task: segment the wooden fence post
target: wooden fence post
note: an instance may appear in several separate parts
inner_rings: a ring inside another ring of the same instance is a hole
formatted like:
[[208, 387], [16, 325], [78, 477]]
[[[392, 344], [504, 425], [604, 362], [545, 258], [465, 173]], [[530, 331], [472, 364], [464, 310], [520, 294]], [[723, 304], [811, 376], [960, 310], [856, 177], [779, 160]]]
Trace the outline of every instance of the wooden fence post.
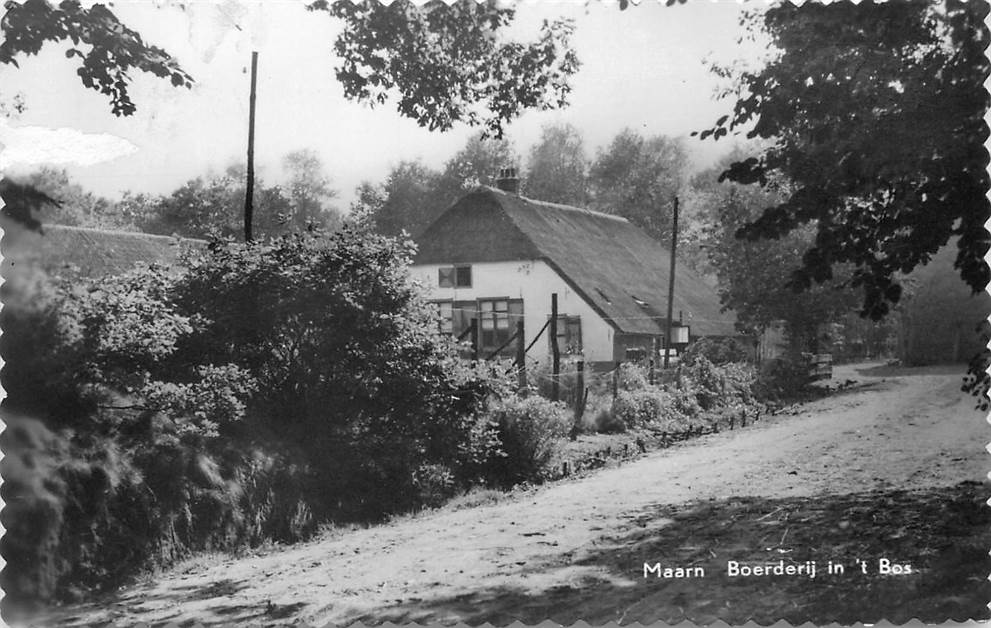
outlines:
[[571, 432], [571, 439], [575, 440], [580, 430], [580, 425], [584, 414], [586, 398], [585, 389], [584, 367], [585, 365], [583, 360], [579, 360], [576, 364], [576, 395], [574, 409], [574, 420]]
[[526, 395], [527, 383], [525, 352], [524, 324], [523, 320], [518, 320], [516, 324], [516, 361], [518, 372], [518, 385], [519, 391], [522, 395]]
[[657, 338], [653, 337], [651, 340], [651, 350], [649, 364], [649, 384], [653, 386], [656, 382], [657, 342]]
[[612, 396], [614, 400], [618, 395], [618, 391], [619, 375], [620, 369], [622, 362], [618, 360], [615, 364], [615, 367], [613, 371], [612, 386]]
[[472, 360], [476, 362], [479, 358], [479, 332], [478, 319], [473, 317], [470, 321], [470, 333], [472, 352]]
[[560, 350], [558, 344], [557, 332], [558, 312], [558, 297], [557, 293], [551, 293], [551, 308], [550, 333], [552, 360], [552, 401], [558, 401], [560, 396], [560, 387], [559, 383], [560, 367]]

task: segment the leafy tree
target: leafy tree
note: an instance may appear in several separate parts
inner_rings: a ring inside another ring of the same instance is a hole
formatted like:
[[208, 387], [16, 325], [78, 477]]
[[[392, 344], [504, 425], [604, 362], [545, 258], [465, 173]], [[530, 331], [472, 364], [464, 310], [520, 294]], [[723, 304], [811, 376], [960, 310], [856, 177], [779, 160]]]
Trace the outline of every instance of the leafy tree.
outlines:
[[[125, 195], [117, 212], [122, 215], [134, 215], [139, 229], [151, 233], [200, 238], [237, 235], [242, 230], [241, 215], [245, 193], [245, 165], [237, 164], [228, 167], [222, 174], [192, 179], [168, 196], [153, 198], [143, 195]], [[304, 230], [310, 227], [335, 227], [341, 219], [330, 202], [336, 195], [317, 157], [311, 151], [298, 151], [287, 155], [284, 163], [290, 175], [287, 184], [270, 186], [256, 176], [255, 183], [255, 231], [262, 237], [270, 237], [287, 232]]]
[[442, 171], [434, 171], [418, 161], [405, 161], [393, 167], [385, 183], [379, 186], [364, 182], [358, 189], [357, 211], [367, 215], [381, 234], [396, 235], [404, 230], [415, 236], [420, 234], [461, 196], [468, 190], [478, 185], [494, 185], [499, 168], [519, 163], [519, 159], [510, 143], [505, 140], [486, 139], [483, 134], [476, 134], [469, 139], [465, 146], [447, 161]]
[[393, 167], [385, 182], [378, 187], [366, 182], [359, 187], [358, 196], [359, 212], [367, 214], [378, 233], [388, 235], [398, 235], [404, 231], [414, 235], [421, 233], [446, 207], [438, 197], [440, 174], [427, 167], [420, 160], [404, 161]]
[[135, 108], [128, 91], [133, 71], [137, 70], [170, 80], [174, 86], [192, 87], [192, 79], [169, 54], [160, 48], [145, 43], [140, 34], [121, 23], [105, 4], [98, 3], [86, 8], [76, 0], [63, 0], [57, 7], [44, 0], [26, 0], [22, 3], [9, 2], [5, 4], [6, 13], [0, 25], [4, 40], [0, 43], [0, 63], [17, 66], [16, 56], [37, 54], [46, 42], [72, 41], [65, 53], [66, 57], [80, 59], [80, 65], [76, 72], [85, 87], [96, 90], [109, 97], [113, 114], [119, 116], [134, 114]]
[[989, 38], [983, 24], [986, 5], [952, 0], [937, 3], [909, 0], [883, 3], [784, 4], [771, 8], [751, 24], [767, 33], [777, 55], [760, 70], [724, 73], [735, 77], [737, 100], [733, 112], [701, 135], [719, 137], [746, 127], [748, 137], [768, 139], [770, 146], [759, 155], [733, 164], [722, 176], [736, 182], [766, 184], [781, 176], [793, 183], [787, 195], [738, 231], [750, 240], [781, 236], [797, 229], [811, 228], [815, 238], [790, 282], [801, 289], [832, 279], [837, 265], [853, 264], [851, 283], [864, 289], [863, 313], [877, 319], [885, 315], [902, 294], [894, 273], [905, 273], [926, 262], [954, 235], [959, 248], [954, 265], [971, 290], [982, 291], [990, 276], [983, 258], [989, 246], [984, 224], [989, 215], [985, 149], [987, 95], [982, 86], [989, 69], [983, 52]]
[[[313, 11], [324, 11], [344, 22], [344, 28], [334, 45], [344, 64], [335, 71], [348, 98], [381, 105], [394, 92], [399, 112], [434, 130], [448, 130], [458, 121], [474, 126], [483, 123], [487, 131], [501, 137], [503, 126], [527, 109], [550, 109], [565, 106], [571, 87], [568, 80], [580, 65], [570, 45], [573, 24], [565, 19], [544, 24], [537, 41], [527, 44], [499, 40], [499, 34], [511, 25], [516, 11], [492, 0], [482, 3], [465, 0], [449, 5], [437, 0], [418, 7], [408, 0], [402, 0], [386, 6], [374, 2], [358, 4], [318, 0], [306, 6]], [[165, 50], [145, 43], [139, 33], [121, 23], [104, 2], [85, 7], [77, 0], [64, 0], [55, 6], [46, 0], [26, 0], [22, 3], [9, 2], [1, 24], [0, 63], [17, 65], [16, 56], [37, 54], [47, 42], [71, 41], [65, 56], [81, 60], [77, 72], [84, 86], [108, 95], [114, 115], [132, 115], [136, 109], [127, 89], [135, 69], [171, 80], [172, 85], [191, 87], [193, 80]]]
[[334, 70], [348, 97], [375, 106], [395, 97], [399, 113], [433, 130], [447, 130], [460, 122], [470, 126], [483, 125], [486, 133], [501, 138], [504, 125], [528, 109], [548, 110], [565, 106], [571, 88], [569, 80], [580, 64], [569, 44], [574, 25], [568, 20], [545, 22], [537, 41], [527, 44], [502, 40], [499, 36], [513, 21], [516, 10], [495, 1], [460, 0], [450, 4], [435, 0], [417, 7], [411, 0], [399, 0], [389, 4], [318, 0], [308, 5], [308, 9], [324, 11], [344, 21], [344, 29], [335, 42], [335, 51], [343, 63]]
[[[704, 207], [696, 209], [707, 221], [705, 245], [711, 267], [718, 278], [720, 298], [723, 306], [736, 312], [738, 326], [743, 331], [758, 334], [780, 320], [784, 322], [786, 335], [794, 351], [818, 351], [827, 325], [839, 321], [844, 314], [854, 309], [858, 294], [847, 285], [848, 275], [839, 274], [831, 281], [797, 292], [782, 280], [783, 273], [801, 264], [804, 253], [814, 241], [814, 231], [809, 227], [798, 229], [776, 240], [756, 242], [738, 239], [735, 233], [778, 198], [774, 191], [755, 189], [737, 184], [716, 182], [716, 173], [711, 171], [695, 179], [696, 188], [704, 186], [693, 198]], [[787, 195], [787, 188], [776, 194]]]
[[616, 136], [608, 147], [600, 151], [589, 169], [589, 186], [592, 208], [626, 217], [656, 239], [669, 242], [672, 228], [673, 200], [683, 184], [688, 158], [682, 143], [663, 136], [644, 138], [631, 129], [625, 129]]
[[446, 162], [440, 177], [439, 185], [443, 196], [451, 198], [449, 204], [454, 202], [464, 192], [479, 185], [495, 186], [499, 170], [506, 167], [519, 167], [520, 158], [511, 143], [504, 139], [497, 140], [485, 137], [484, 133], [478, 133], [470, 138], [464, 147]]
[[310, 224], [327, 228], [339, 226], [341, 220], [339, 212], [333, 205], [333, 201], [339, 193], [331, 187], [331, 179], [325, 172], [323, 164], [315, 152], [309, 148], [288, 153], [283, 160], [283, 166], [289, 176], [288, 181], [282, 186], [284, 195], [290, 199], [290, 215], [286, 217], [288, 224], [296, 228], [304, 228]]
[[525, 182], [525, 191], [527, 196], [534, 199], [578, 206], [586, 206], [588, 199], [587, 177], [588, 165], [583, 139], [579, 130], [570, 124], [544, 125], [539, 142], [531, 148]]
[[[197, 177], [187, 182], [168, 196], [159, 197], [146, 210], [139, 222], [141, 230], [150, 233], [198, 238], [205, 238], [214, 235], [230, 236], [238, 233], [240, 226], [240, 209], [243, 205], [244, 191], [244, 179], [241, 175], [243, 171], [240, 166], [231, 166], [223, 174], [207, 178]], [[259, 217], [270, 213], [258, 199]]]
[[[335, 70], [347, 97], [373, 105], [384, 103], [391, 95], [397, 99], [398, 112], [433, 130], [447, 130], [460, 121], [470, 126], [484, 125], [486, 135], [501, 137], [504, 125], [528, 109], [546, 110], [565, 106], [571, 88], [569, 78], [580, 66], [574, 51], [569, 48], [573, 25], [567, 19], [544, 23], [537, 41], [527, 44], [501, 40], [499, 35], [512, 23], [516, 11], [491, 0], [481, 3], [469, 0], [448, 4], [435, 0], [419, 7], [406, 0], [389, 4], [316, 1], [308, 5], [309, 10], [326, 12], [344, 21], [344, 28], [334, 44], [343, 64]], [[173, 85], [191, 87], [192, 79], [164, 50], [145, 44], [139, 34], [121, 23], [104, 3], [85, 8], [76, 0], [64, 0], [56, 8], [44, 0], [26, 0], [22, 5], [11, 3], [0, 27], [5, 37], [0, 46], [0, 62], [17, 65], [16, 56], [37, 54], [46, 42], [73, 41], [65, 56], [82, 60], [78, 73], [84, 85], [109, 96], [114, 115], [131, 115], [136, 110], [127, 90], [133, 69], [170, 79]]]

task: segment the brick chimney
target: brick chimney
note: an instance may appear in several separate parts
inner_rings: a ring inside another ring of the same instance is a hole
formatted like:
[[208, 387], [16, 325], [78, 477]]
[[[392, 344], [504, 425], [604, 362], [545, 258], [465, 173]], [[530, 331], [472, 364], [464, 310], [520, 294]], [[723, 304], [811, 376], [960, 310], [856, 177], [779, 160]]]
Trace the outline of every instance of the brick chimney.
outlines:
[[508, 193], [518, 195], [520, 182], [515, 168], [501, 168], [496, 183], [497, 188]]

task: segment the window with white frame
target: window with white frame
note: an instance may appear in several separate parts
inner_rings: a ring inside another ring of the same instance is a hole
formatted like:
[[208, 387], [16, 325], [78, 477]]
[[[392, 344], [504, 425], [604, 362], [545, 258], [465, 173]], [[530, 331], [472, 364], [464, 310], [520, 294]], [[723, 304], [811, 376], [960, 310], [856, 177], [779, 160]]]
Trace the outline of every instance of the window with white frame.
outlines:
[[454, 331], [454, 303], [451, 301], [441, 301], [435, 303], [438, 313], [438, 321], [440, 333], [452, 335]]
[[519, 299], [510, 299], [484, 299], [478, 301], [477, 315], [479, 328], [479, 348], [482, 353], [490, 353], [501, 348], [500, 354], [510, 355], [515, 349], [511, 346], [505, 346], [516, 331], [517, 321], [522, 320], [523, 312], [523, 301]]

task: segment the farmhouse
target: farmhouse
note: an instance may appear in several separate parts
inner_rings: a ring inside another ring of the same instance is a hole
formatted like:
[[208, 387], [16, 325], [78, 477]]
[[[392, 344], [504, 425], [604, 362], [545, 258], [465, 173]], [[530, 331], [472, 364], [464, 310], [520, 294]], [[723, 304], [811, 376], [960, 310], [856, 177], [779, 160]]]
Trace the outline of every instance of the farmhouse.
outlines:
[[[418, 237], [419, 250], [411, 271], [429, 290], [431, 300], [437, 304], [442, 331], [460, 337], [476, 319], [480, 355], [487, 356], [499, 350], [516, 332], [516, 321], [523, 321], [525, 345], [532, 343], [550, 318], [552, 294], [557, 294], [558, 319], [557, 334], [562, 358], [582, 359], [594, 365], [645, 357], [655, 347], [664, 347], [670, 260], [670, 251], [623, 217], [525, 198], [518, 194], [518, 180], [511, 176], [498, 180], [498, 188], [480, 187], [462, 197]], [[733, 315], [722, 312], [717, 294], [698, 274], [684, 266], [677, 266], [674, 285], [672, 348], [681, 348], [699, 336], [736, 336]], [[547, 331], [526, 355], [544, 361], [551, 350]], [[499, 353], [508, 357], [514, 354], [512, 343]]]

